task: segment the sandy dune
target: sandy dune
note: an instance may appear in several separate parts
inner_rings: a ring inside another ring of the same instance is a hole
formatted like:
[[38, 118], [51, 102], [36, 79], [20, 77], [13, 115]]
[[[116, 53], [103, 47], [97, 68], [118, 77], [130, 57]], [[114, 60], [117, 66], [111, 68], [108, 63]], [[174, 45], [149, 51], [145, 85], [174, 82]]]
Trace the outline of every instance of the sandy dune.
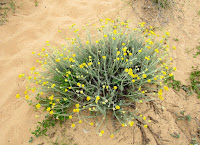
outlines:
[[[39, 0], [39, 4], [36, 8], [33, 0], [23, 0], [15, 2], [17, 7], [15, 14], [10, 13], [8, 21], [5, 25], [0, 26], [0, 91], [0, 145], [27, 145], [31, 134], [28, 129], [36, 127], [36, 123], [42, 119], [35, 118], [36, 112], [23, 100], [14, 98], [17, 93], [23, 94], [25, 85], [25, 81], [18, 78], [19, 73], [29, 73], [30, 67], [39, 65], [35, 62], [36, 58], [31, 53], [42, 48], [47, 40], [54, 44], [64, 43], [64, 37], [72, 37], [68, 35], [68, 27], [72, 24], [76, 24], [81, 28], [90, 21], [89, 25], [98, 24], [99, 19], [109, 18], [114, 19], [120, 16], [123, 20], [128, 19], [132, 19], [133, 24], [144, 21], [151, 23], [155, 27], [159, 22], [152, 23], [155, 17], [146, 14], [153, 12], [153, 5], [148, 5], [145, 0], [139, 1], [134, 1], [130, 5], [120, 0], [68, 0]], [[200, 0], [186, 1], [188, 0], [181, 1], [175, 0], [175, 4], [173, 8], [173, 16], [171, 10], [165, 12], [164, 16], [170, 16], [166, 19], [170, 21], [160, 30], [171, 32], [170, 42], [172, 46], [175, 45], [178, 49], [169, 54], [173, 57], [173, 65], [177, 67], [175, 78], [184, 84], [188, 84], [189, 75], [192, 70], [191, 66], [200, 66], [200, 57], [193, 59], [193, 53], [197, 52], [193, 50], [200, 42], [200, 16], [196, 15], [200, 9], [199, 4]], [[155, 133], [159, 135], [161, 140], [163, 140], [162, 144], [173, 145], [183, 145], [189, 144], [192, 137], [196, 136], [197, 126], [196, 120], [200, 121], [200, 102], [195, 95], [189, 96], [183, 91], [176, 93], [170, 89], [170, 91], [165, 93], [165, 99], [160, 106], [165, 106], [165, 110], [158, 115], [152, 109], [145, 114], [151, 116], [159, 123], [152, 123], [152, 127]], [[91, 145], [95, 144], [100, 145], [115, 145], [120, 144], [127, 145], [135, 143], [135, 145], [141, 144], [141, 134], [139, 128], [130, 129], [124, 128], [116, 135], [115, 139], [111, 139], [108, 134], [100, 138], [95, 132], [95, 128], [84, 125], [78, 127], [74, 130], [68, 126], [66, 133], [63, 134], [63, 128], [56, 129], [56, 135], [60, 135], [63, 141], [67, 135], [72, 141], [78, 145]], [[195, 119], [188, 123], [183, 121], [177, 121], [173, 112], [179, 112], [183, 109]], [[153, 145], [160, 141], [153, 136], [149, 131], [147, 131], [147, 136], [150, 140], [149, 144]], [[37, 144], [42, 143], [47, 144], [52, 144], [44, 138], [39, 138], [31, 144]], [[174, 132], [178, 132], [181, 136], [179, 140], [169, 135]], [[82, 129], [89, 129], [89, 133], [85, 134]], [[144, 10], [144, 6], [151, 7]], [[172, 39], [179, 38], [177, 42]], [[51, 129], [50, 133], [55, 131], [55, 129]], [[61, 30], [60, 34], [57, 30]], [[52, 140], [56, 138], [55, 136]]]

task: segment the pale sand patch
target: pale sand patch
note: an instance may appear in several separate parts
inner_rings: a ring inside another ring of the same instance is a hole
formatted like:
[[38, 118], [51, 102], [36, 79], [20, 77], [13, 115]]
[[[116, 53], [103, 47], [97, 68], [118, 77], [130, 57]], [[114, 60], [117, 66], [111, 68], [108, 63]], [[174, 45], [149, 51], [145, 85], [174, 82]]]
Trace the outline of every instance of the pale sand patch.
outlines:
[[[1, 94], [0, 111], [0, 144], [5, 145], [24, 145], [29, 144], [28, 142], [31, 135], [28, 129], [36, 127], [36, 123], [41, 120], [34, 117], [36, 113], [32, 107], [28, 106], [24, 100], [16, 99], [15, 96], [18, 93], [23, 94], [25, 85], [25, 82], [17, 78], [19, 73], [28, 73], [32, 66], [39, 66], [35, 62], [36, 59], [31, 55], [31, 52], [42, 48], [47, 40], [55, 44], [64, 43], [64, 37], [70, 37], [68, 28], [71, 24], [75, 23], [81, 28], [90, 21], [90, 25], [98, 24], [100, 19], [110, 18], [115, 20], [119, 15], [123, 20], [132, 18], [132, 25], [144, 20], [149, 23], [155, 18], [148, 15], [154, 12], [153, 5], [144, 4], [144, 0], [140, 1], [135, 1], [129, 5], [120, 0], [89, 0], [85, 1], [77, 0], [70, 1], [58, 0], [43, 0], [39, 1], [38, 7], [34, 7], [34, 1], [30, 0], [16, 1], [17, 8], [15, 14], [10, 14], [6, 25], [0, 26], [0, 82], [1, 86], [0, 90]], [[200, 0], [186, 1], [181, 1], [176, 0], [172, 15], [171, 11], [166, 11], [169, 21], [162, 31], [168, 30], [171, 33], [170, 42], [172, 46], [175, 45], [178, 49], [169, 54], [173, 59], [173, 65], [177, 67], [175, 74], [175, 78], [179, 80], [184, 84], [188, 84], [189, 73], [192, 71], [191, 66], [200, 66], [200, 57], [193, 59], [193, 50], [188, 54], [188, 50], [194, 49], [200, 40], [200, 16], [196, 15], [200, 9], [199, 4]], [[155, 136], [156, 136], [164, 141], [160, 144], [177, 145], [189, 144], [192, 136], [196, 136], [197, 125], [194, 119], [189, 123], [182, 121], [177, 121], [173, 111], [178, 113], [183, 109], [194, 118], [200, 119], [200, 102], [195, 95], [187, 97], [184, 91], [176, 93], [171, 89], [165, 95], [166, 100], [158, 107], [165, 106], [165, 110], [160, 109], [160, 115], [156, 114], [152, 109], [144, 115], [153, 117], [159, 123], [154, 122], [150, 125], [156, 135], [153, 137], [149, 130], [145, 130], [147, 136], [150, 140], [149, 144], [153, 145], [160, 141]], [[129, 128], [124, 128], [116, 135], [114, 139], [110, 138], [108, 128], [103, 137], [99, 137], [95, 132], [96, 127], [91, 127], [85, 124], [79, 125], [75, 130], [69, 127], [69, 122], [65, 134], [63, 129], [50, 129], [50, 133], [57, 130], [55, 135], [51, 140], [55, 140], [59, 135], [61, 141], [67, 135], [72, 142], [78, 145], [91, 145], [95, 144], [100, 145], [115, 145], [120, 144], [127, 145], [135, 143], [136, 145], [141, 144], [141, 133], [139, 127]], [[35, 144], [40, 143], [51, 144], [45, 138], [39, 138], [32, 143]], [[180, 139], [176, 139], [169, 135], [174, 132], [180, 133]], [[173, 38], [178, 38], [178, 42], [174, 42]], [[150, 106], [144, 107], [141, 106], [141, 111]], [[150, 25], [157, 26], [156, 22]], [[61, 29], [61, 33], [57, 32]], [[148, 8], [143, 9], [144, 6]]]

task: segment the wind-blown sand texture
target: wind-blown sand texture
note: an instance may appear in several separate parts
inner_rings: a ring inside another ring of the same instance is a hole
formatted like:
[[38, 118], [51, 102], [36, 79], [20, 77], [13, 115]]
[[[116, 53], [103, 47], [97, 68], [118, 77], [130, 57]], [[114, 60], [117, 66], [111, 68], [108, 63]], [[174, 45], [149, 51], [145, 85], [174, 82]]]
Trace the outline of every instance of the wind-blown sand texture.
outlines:
[[[173, 9], [167, 10], [161, 15], [165, 17], [157, 16], [159, 14], [152, 3], [145, 0], [127, 0], [127, 3], [121, 0], [38, 0], [39, 4], [36, 8], [33, 0], [22, 0], [18, 1], [14, 1], [16, 5], [16, 13], [9, 12], [8, 22], [4, 25], [0, 26], [0, 95], [0, 145], [27, 145], [29, 140], [32, 135], [29, 131], [30, 128], [34, 129], [38, 121], [41, 121], [41, 118], [35, 118], [36, 113], [33, 107], [30, 107], [24, 100], [15, 98], [17, 93], [23, 94], [25, 87], [25, 82], [17, 77], [21, 73], [29, 73], [32, 66], [37, 66], [36, 59], [31, 52], [42, 48], [47, 40], [51, 43], [57, 45], [64, 42], [65, 37], [70, 37], [68, 34], [68, 27], [74, 23], [81, 28], [89, 22], [90, 25], [99, 24], [99, 19], [103, 19], [108, 18], [115, 19], [119, 17], [123, 20], [132, 19], [132, 24], [136, 24], [143, 21], [155, 27], [162, 25], [162, 29], [157, 31], [169, 31], [171, 35], [170, 38], [170, 45], [178, 47], [176, 51], [171, 51], [170, 55], [173, 59], [173, 65], [177, 67], [175, 74], [175, 79], [179, 80], [184, 84], [189, 84], [189, 75], [192, 70], [191, 66], [200, 66], [200, 56], [193, 58], [193, 54], [197, 51], [192, 49], [196, 47], [200, 41], [200, 16], [197, 14], [200, 9], [200, 0], [174, 0]], [[164, 94], [165, 100], [157, 105], [158, 109], [149, 104], [139, 106], [140, 110], [144, 110], [144, 115], [153, 118], [150, 126], [152, 130], [145, 129], [147, 139], [145, 140], [151, 145], [188, 145], [193, 137], [197, 138], [197, 129], [200, 124], [200, 101], [196, 95], [188, 96], [184, 91], [176, 92], [171, 89]], [[142, 144], [141, 130], [136, 125], [132, 128], [128, 127], [124, 128], [111, 139], [109, 135], [109, 129], [105, 129], [105, 134], [100, 138], [95, 132], [96, 128], [85, 124], [80, 125], [75, 128], [71, 128], [69, 122], [61, 128], [59, 127], [50, 129], [47, 137], [42, 137], [34, 140], [32, 144], [41, 144], [48, 145], [57, 139], [62, 143], [69, 143], [79, 145], [129, 145], [133, 144], [137, 145]], [[184, 110], [193, 118], [191, 122], [177, 120], [175, 114]], [[180, 133], [180, 139], [173, 138], [170, 134], [175, 133]], [[172, 39], [178, 38], [177, 42]], [[60, 34], [57, 30], [61, 30]]]

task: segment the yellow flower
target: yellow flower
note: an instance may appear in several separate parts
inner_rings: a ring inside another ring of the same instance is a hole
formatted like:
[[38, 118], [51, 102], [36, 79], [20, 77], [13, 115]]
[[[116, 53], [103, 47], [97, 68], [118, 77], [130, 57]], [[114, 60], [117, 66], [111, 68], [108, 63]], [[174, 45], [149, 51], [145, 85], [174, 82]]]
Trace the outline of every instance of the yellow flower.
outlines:
[[163, 89], [168, 90], [168, 87], [166, 86], [163, 87], [165, 88]]
[[[117, 30], [113, 30], [113, 32], [116, 36], [117, 33]], [[115, 25], [115, 27], [116, 27], [116, 26]]]
[[156, 51], [154, 52], [159, 53], [159, 50], [157, 49], [154, 50]]
[[120, 51], [117, 51], [117, 57], [120, 53]]
[[50, 87], [53, 88], [55, 87], [55, 84], [54, 84]]
[[20, 98], [20, 95], [18, 94], [17, 93], [16, 98]]
[[67, 90], [69, 89], [65, 89], [65, 92], [69, 91]]
[[50, 111], [51, 108], [49, 106], [46, 110], [46, 111]]
[[69, 58], [69, 61], [72, 62], [73, 60], [73, 58]]
[[147, 78], [147, 75], [145, 74], [143, 74], [143, 78]]
[[35, 115], [35, 118], [38, 118], [38, 115]]
[[37, 110], [38, 109], [42, 106], [38, 103], [37, 105], [36, 105]]
[[112, 134], [111, 137], [112, 138], [115, 136]]
[[82, 120], [79, 120], [79, 123], [82, 123]]
[[91, 98], [88, 96], [87, 97], [87, 101], [90, 101]]
[[106, 59], [106, 56], [102, 56], [103, 59]]
[[86, 41], [86, 44], [89, 44], [89, 41]]
[[115, 91], [117, 88], [117, 86], [114, 86]]
[[125, 72], [129, 72], [129, 68], [128, 70], [126, 67]]
[[120, 105], [119, 107], [117, 104], [116, 109], [120, 109]]
[[55, 113], [52, 111], [54, 110], [50, 111], [50, 115], [51, 114]]
[[148, 82], [151, 82], [150, 78], [149, 80], [148, 78]]
[[17, 77], [21, 78], [25, 76], [24, 74], [19, 74], [19, 76]]
[[143, 120], [146, 120], [146, 117], [144, 115]]
[[134, 78], [132, 81], [133, 82], [135, 82]]
[[168, 32], [165, 33], [167, 34], [165, 35], [170, 36], [170, 33]]
[[174, 45], [173, 47], [174, 51], [176, 48]]
[[144, 125], [145, 128], [147, 128], [147, 125]]
[[82, 88], [83, 87], [86, 85], [82, 84]]
[[173, 67], [173, 70], [176, 70], [176, 67]]
[[91, 62], [87, 64], [89, 65], [88, 66], [92, 65], [92, 62]]
[[150, 58], [145, 56], [146, 61], [147, 60], [150, 60]]
[[35, 67], [32, 67], [31, 70], [35, 70]]
[[81, 68], [85, 67], [81, 64], [81, 65], [78, 66]]
[[100, 98], [98, 95], [96, 98], [97, 101], [101, 99]]
[[28, 101], [29, 98], [29, 95], [25, 95], [25, 97]]
[[130, 126], [133, 126], [134, 122], [132, 120], [130, 123]]
[[125, 44], [126, 43], [122, 43], [123, 47]]
[[91, 122], [90, 124], [92, 127], [93, 123], [93, 122]]
[[48, 98], [51, 100], [53, 100], [54, 96], [53, 95]]
[[59, 62], [60, 62], [60, 58], [59, 58], [54, 61]]
[[78, 111], [79, 113], [79, 109], [75, 109], [77, 113]]
[[79, 104], [76, 104], [76, 108], [79, 108]]
[[102, 129], [101, 131], [102, 135], [104, 132]]
[[80, 87], [81, 84], [80, 83], [76, 83], [78, 84], [76, 85]]
[[73, 127], [75, 127], [75, 124], [70, 125]]
[[111, 39], [116, 40], [116, 38], [114, 37]]
[[123, 127], [126, 125], [123, 123], [122, 126]]
[[104, 37], [107, 37], [107, 35], [104, 35]]

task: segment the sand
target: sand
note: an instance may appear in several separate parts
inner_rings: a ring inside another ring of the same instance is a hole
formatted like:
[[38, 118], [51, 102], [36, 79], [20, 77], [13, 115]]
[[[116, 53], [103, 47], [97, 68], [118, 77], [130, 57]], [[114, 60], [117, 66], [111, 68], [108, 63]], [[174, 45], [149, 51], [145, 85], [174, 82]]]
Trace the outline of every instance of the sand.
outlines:
[[[74, 23], [81, 28], [87, 24], [91, 25], [99, 23], [99, 19], [109, 18], [114, 19], [121, 17], [122, 20], [131, 19], [133, 24], [144, 21], [149, 25], [155, 26], [161, 26], [161, 29], [156, 31], [169, 31], [171, 35], [169, 41], [171, 46], [176, 45], [177, 51], [171, 51], [170, 55], [173, 59], [173, 65], [178, 68], [175, 74], [175, 79], [180, 80], [183, 84], [188, 85], [189, 83], [188, 79], [193, 66], [200, 66], [200, 56], [194, 59], [193, 54], [197, 51], [192, 49], [196, 47], [200, 41], [200, 16], [197, 14], [200, 9], [199, 5], [200, 0], [174, 0], [173, 9], [166, 10], [162, 18], [151, 3], [145, 0], [138, 1], [127, 0], [127, 3], [121, 0], [72, 0], [40, 0], [36, 8], [33, 0], [27, 0], [15, 1], [16, 7], [16, 13], [9, 12], [8, 22], [4, 25], [0, 26], [0, 95], [0, 145], [27, 145], [32, 134], [28, 131], [36, 127], [37, 121], [41, 121], [41, 118], [35, 118], [36, 113], [33, 107], [30, 107], [24, 100], [14, 98], [17, 93], [23, 94], [25, 87], [25, 82], [17, 77], [21, 73], [28, 73], [32, 66], [37, 66], [36, 59], [31, 53], [40, 49], [44, 46], [46, 41], [50, 41], [50, 43], [57, 44], [63, 43], [65, 37], [70, 37], [68, 34], [69, 30], [68, 27]], [[148, 104], [146, 104], [138, 107], [145, 111], [143, 115], [153, 117], [154, 121], [150, 124], [151, 130], [145, 130], [150, 145], [160, 144], [165, 145], [188, 145], [193, 137], [197, 138], [197, 130], [200, 120], [200, 101], [195, 94], [188, 96], [184, 91], [176, 92], [171, 89], [164, 94], [165, 100], [159, 104], [157, 109]], [[52, 142], [58, 139], [60, 143], [69, 143], [79, 145], [129, 145], [133, 144], [138, 145], [142, 144], [140, 129], [136, 126], [132, 128], [128, 127], [123, 129], [111, 140], [108, 127], [105, 131], [105, 136], [99, 137], [95, 132], [95, 127], [91, 127], [87, 125], [79, 125], [74, 129], [70, 127], [70, 122], [63, 127], [51, 128], [48, 133], [48, 137], [42, 137], [34, 140], [32, 144], [43, 144], [48, 145]], [[175, 114], [183, 110], [192, 117], [192, 122], [178, 120]], [[180, 139], [173, 138], [170, 134], [175, 132], [180, 134]], [[174, 41], [174, 38], [178, 38], [178, 41]]]

